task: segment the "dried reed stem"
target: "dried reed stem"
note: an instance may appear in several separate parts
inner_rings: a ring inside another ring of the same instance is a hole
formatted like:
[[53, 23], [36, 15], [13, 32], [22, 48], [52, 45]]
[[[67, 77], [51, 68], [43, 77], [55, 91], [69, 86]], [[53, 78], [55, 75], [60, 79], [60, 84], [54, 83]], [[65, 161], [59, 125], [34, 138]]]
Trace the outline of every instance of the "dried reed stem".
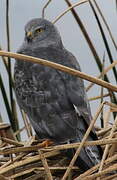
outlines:
[[[16, 162], [15, 162], [7, 167], [1, 169], [0, 171], [0, 175], [4, 174], [11, 170], [13, 170], [18, 167], [22, 167], [24, 165], [35, 162], [35, 161], [39, 161], [41, 159], [40, 156], [41, 155], [34, 155], [36, 156], [28, 157], [26, 159]], [[47, 159], [47, 157], [51, 157], [56, 155], [60, 153], [57, 151], [54, 152], [50, 152], [44, 153], [44, 155]]]
[[111, 127], [108, 127], [104, 128], [101, 130], [95, 133], [99, 136], [102, 136], [106, 133], [110, 131]]
[[117, 105], [113, 103], [107, 101], [106, 103], [105, 101], [105, 104], [113, 108], [117, 108]]
[[6, 163], [0, 167], [0, 170], [6, 168], [4, 167], [8, 167], [11, 163], [12, 164], [17, 161], [21, 159], [25, 156], [26, 156], [27, 153], [23, 153], [19, 155], [13, 159], [13, 161], [10, 160]]
[[[94, 172], [100, 167], [100, 163], [98, 163], [98, 164], [94, 166], [82, 174], [78, 177], [73, 180], [81, 180]], [[105, 160], [105, 164], [107, 165], [112, 162], [116, 160], [117, 160], [117, 154], [109, 158], [106, 159], [108, 160]]]
[[[101, 72], [97, 77], [97, 78], [101, 78], [104, 73], [104, 76], [107, 72], [117, 65], [117, 60], [115, 61], [106, 68], [103, 73]], [[91, 83], [87, 86], [86, 91], [88, 91], [94, 84], [95, 83]]]
[[65, 11], [55, 18], [56, 19], [51, 22], [54, 24], [63, 16], [69, 11], [73, 8], [82, 4], [88, 2], [88, 0], [80, 0], [79, 2], [74, 4], [70, 7], [65, 10]]
[[117, 174], [113, 174], [115, 175], [111, 175], [105, 178], [102, 179], [104, 180], [116, 180], [115, 177], [117, 178]]
[[106, 88], [112, 90], [110, 91], [114, 91], [117, 92], [117, 86], [115, 86], [102, 80], [100, 80], [96, 78], [86, 74], [86, 73], [81, 72], [77, 70], [70, 68], [66, 66], [63, 66], [63, 65], [48, 61], [49, 60], [40, 59], [42, 58], [37, 58], [30, 56], [28, 56], [20, 54], [8, 52], [2, 51], [0, 51], [0, 56], [6, 56], [14, 58], [20, 60], [28, 61], [30, 62], [37, 63], [39, 64], [48, 66], [64, 72], [66, 72], [75, 76], [77, 76], [84, 79], [95, 83]]
[[99, 176], [105, 175], [110, 172], [117, 170], [117, 164], [113, 164], [111, 167], [110, 165], [108, 169], [107, 167], [106, 169], [102, 171], [91, 175], [84, 178], [82, 179], [84, 180], [88, 180], [95, 179], [97, 177], [101, 177]]
[[[7, 146], [7, 149], [4, 148], [0, 150], [0, 155], [17, 154], [15, 153], [31, 152], [36, 151], [40, 148], [40, 144], [38, 145], [28, 146], [24, 147], [8, 148]], [[117, 138], [112, 138], [114, 139], [106, 139], [91, 141], [87, 141], [82, 145], [86, 147], [87, 146], [101, 145], [112, 144], [116, 144], [117, 140]], [[42, 149], [40, 150], [48, 151], [52, 151], [61, 150], [68, 149], [77, 148], [81, 145], [80, 141], [79, 143], [68, 144], [55, 146]]]
[[[86, 146], [84, 147], [88, 146], [103, 145], [109, 144], [113, 144], [117, 143], [117, 141], [116, 143], [117, 138], [112, 138], [114, 139], [109, 140], [111, 139], [105, 139], [93, 141], [86, 141], [83, 146]], [[72, 144], [68, 144], [64, 145], [55, 146], [50, 150], [60, 150], [64, 149], [77, 148], [82, 144], [80, 143], [76, 143]]]
[[[14, 161], [12, 162], [15, 162], [19, 160], [27, 154], [27, 152], [23, 152], [25, 153], [20, 154], [12, 160]], [[13, 163], [10, 161], [8, 161], [8, 162], [1, 166], [0, 169], [1, 171], [1, 169], [6, 167], [11, 164]], [[32, 144], [32, 141], [29, 141], [25, 143], [25, 147], [27, 144], [27, 146]]]
[[109, 124], [110, 114], [111, 114], [110, 107], [104, 115], [104, 128], [106, 128], [107, 129]]
[[42, 150], [38, 150], [41, 160], [45, 170], [47, 177], [48, 180], [53, 180], [52, 175], [50, 170], [46, 159], [44, 155], [41, 151]]
[[23, 144], [21, 142], [15, 141], [14, 140], [3, 137], [0, 137], [0, 141], [1, 140], [9, 144], [15, 145], [18, 146], [23, 146]]
[[112, 146], [110, 149], [108, 156], [111, 157], [113, 155], [117, 148], [117, 143], [113, 145]]
[[29, 123], [27, 119], [26, 113], [22, 110], [21, 111], [22, 116], [24, 123], [24, 124], [28, 137], [31, 137], [32, 135], [31, 127], [29, 127]]
[[25, 126], [21, 128], [14, 133], [14, 136], [18, 135], [20, 133], [24, 130], [25, 130]]
[[8, 180], [10, 179], [5, 177], [1, 175], [0, 175], [0, 180]]
[[[102, 98], [102, 96], [96, 96], [91, 98], [87, 99], [90, 101], [96, 100]], [[103, 97], [107, 97], [111, 94], [107, 93], [103, 95]]]
[[[11, 176], [10, 178], [13, 179], [11, 178], [16, 178], [23, 175], [33, 172], [37, 170], [38, 171], [45, 171], [45, 168], [43, 167], [33, 167], [35, 168], [31, 168], [22, 172], [20, 172], [16, 174]], [[48, 168], [51, 170], [65, 170], [68, 168], [66, 167], [52, 167], [52, 166]], [[80, 168], [76, 167], [71, 168], [74, 170], [78, 170]]]
[[[99, 171], [100, 173], [103, 167], [104, 163], [104, 162], [107, 156], [110, 145], [108, 144], [107, 144], [104, 151], [101, 162], [99, 169]], [[110, 132], [109, 139], [112, 139], [114, 131], [115, 131], [117, 124], [117, 115], [114, 123]]]
[[51, 0], [48, 0], [46, 4], [44, 6], [42, 10], [42, 18], [46, 17], [45, 16], [45, 10], [49, 4], [50, 4]]

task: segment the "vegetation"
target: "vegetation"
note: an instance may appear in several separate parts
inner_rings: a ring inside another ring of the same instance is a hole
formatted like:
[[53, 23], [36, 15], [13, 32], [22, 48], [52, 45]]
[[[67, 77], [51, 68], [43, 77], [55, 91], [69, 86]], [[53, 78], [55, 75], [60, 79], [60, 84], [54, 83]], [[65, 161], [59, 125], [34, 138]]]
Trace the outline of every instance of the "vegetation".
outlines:
[[[0, 179], [27, 179], [25, 180], [34, 179], [46, 179], [50, 180], [58, 178], [64, 180], [68, 178], [70, 180], [75, 173], [75, 180], [86, 179], [102, 179], [107, 180], [117, 178], [117, 174], [110, 174], [108, 173], [117, 170], [117, 151], [116, 153], [117, 145], [117, 85], [116, 87], [117, 79], [117, 61], [114, 56], [111, 47], [105, 28], [106, 28], [114, 48], [117, 52], [117, 45], [105, 16], [99, 6], [98, 1], [94, 0], [79, 0], [77, 3], [73, 4], [68, 0], [64, 0], [69, 7], [52, 22], [55, 23], [63, 17], [67, 13], [71, 12], [85, 39], [92, 53], [93, 58], [99, 70], [99, 74], [96, 78], [87, 74], [53, 63], [39, 59], [8, 52], [2, 51], [2, 44], [0, 47], [0, 63], [4, 64], [8, 78], [9, 90], [5, 88], [5, 82], [4, 77], [0, 72], [0, 83], [1, 93], [9, 120], [8, 124], [0, 114], [0, 175]], [[55, 68], [60, 70], [82, 78], [89, 81], [89, 85], [85, 88], [88, 93], [96, 85], [100, 86], [100, 92], [94, 97], [89, 98], [90, 101], [94, 101], [100, 100], [100, 104], [95, 115], [93, 112], [93, 118], [89, 127], [81, 143], [77, 143], [68, 145], [62, 145], [40, 149], [40, 143], [34, 137], [32, 128], [26, 115], [18, 106], [16, 100], [14, 90], [14, 86], [12, 74], [12, 57], [21, 60], [31, 61]], [[106, 50], [102, 59], [96, 49], [94, 43], [91, 39], [87, 30], [75, 7], [78, 6], [78, 7], [84, 4], [89, 4], [95, 18]], [[104, 151], [102, 160], [99, 164], [82, 174], [77, 167], [74, 166], [74, 162], [79, 154], [82, 147], [90, 145], [88, 146], [97, 145], [101, 145]], [[7, 50], [10, 51], [9, 19], [9, 5], [10, 1], [6, 0], [6, 24]], [[71, 162], [65, 158], [64, 154], [60, 150], [71, 148], [78, 148]], [[87, 142], [87, 137], [94, 125], [99, 139], [100, 140]], [[52, 1], [49, 0], [42, 10], [42, 16], [44, 17], [46, 9]], [[23, 119], [24, 127], [20, 129], [20, 119], [19, 112], [20, 111]], [[23, 141], [22, 137], [22, 133], [27, 134], [27, 141]], [[95, 122], [100, 120], [100, 126], [96, 126]], [[105, 60], [105, 54], [108, 56], [108, 61]], [[115, 1], [115, 10], [117, 6], [117, 1]], [[111, 84], [111, 79], [114, 84]]]

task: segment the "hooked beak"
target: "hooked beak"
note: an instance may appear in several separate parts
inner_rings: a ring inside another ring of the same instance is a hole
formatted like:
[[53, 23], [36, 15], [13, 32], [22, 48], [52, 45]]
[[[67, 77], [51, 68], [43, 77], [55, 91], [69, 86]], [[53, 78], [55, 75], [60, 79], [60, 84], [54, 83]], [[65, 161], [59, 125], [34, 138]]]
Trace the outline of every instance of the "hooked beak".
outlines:
[[32, 40], [33, 36], [32, 32], [30, 30], [28, 33], [27, 31], [26, 38], [28, 42]]

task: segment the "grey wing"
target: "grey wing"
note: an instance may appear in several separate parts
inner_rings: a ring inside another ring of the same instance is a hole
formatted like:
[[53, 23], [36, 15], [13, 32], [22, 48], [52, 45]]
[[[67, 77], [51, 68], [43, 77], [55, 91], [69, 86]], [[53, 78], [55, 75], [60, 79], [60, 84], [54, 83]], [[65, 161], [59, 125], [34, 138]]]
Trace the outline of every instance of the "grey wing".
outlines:
[[[90, 106], [88, 101], [87, 96], [84, 85], [83, 79], [74, 76], [62, 74], [63, 78], [65, 82], [66, 88], [66, 92], [68, 96], [68, 97], [71, 102], [75, 107], [75, 108], [78, 113], [78, 114], [84, 122], [82, 126], [86, 126], [88, 127], [92, 118]], [[80, 66], [78, 62], [75, 57], [71, 53], [66, 50], [67, 54], [68, 66], [77, 70], [81, 71], [80, 68]], [[91, 133], [94, 139], [97, 139], [94, 128]]]
[[[77, 119], [78, 121], [77, 134], [77, 138], [72, 141], [73, 142], [82, 141], [84, 135], [92, 118], [91, 113], [90, 107], [85, 90], [84, 84], [82, 79], [68, 74], [62, 73], [62, 76], [64, 80], [66, 88], [66, 93], [70, 102], [73, 104], [75, 109], [76, 109], [78, 117]], [[99, 147], [101, 146], [91, 146], [93, 147], [89, 147], [83, 148], [77, 161], [79, 165], [80, 164], [81, 164], [81, 168], [83, 168], [83, 166], [91, 167], [95, 164], [96, 164], [100, 161], [102, 154], [102, 149]], [[80, 67], [76, 59], [71, 53], [67, 51], [67, 61], [69, 62], [67, 65], [75, 69], [80, 70]], [[96, 140], [97, 138], [96, 133], [95, 135], [95, 130], [93, 129], [90, 134], [88, 138], [88, 140]], [[82, 161], [85, 160], [84, 162]], [[87, 167], [86, 169], [88, 169]]]
[[[80, 118], [81, 116], [82, 121], [84, 121], [84, 125], [85, 125], [83, 129], [84, 129], [84, 132], [86, 132], [86, 130], [88, 127], [92, 118], [90, 107], [87, 97], [84, 85], [83, 79], [80, 78], [66, 73], [60, 72], [61, 75], [64, 81], [64, 83], [66, 87], [66, 93], [69, 100], [74, 106], [75, 110], [79, 113], [77, 113]], [[64, 65], [68, 66], [72, 68], [80, 71], [80, 66], [78, 62], [74, 56], [69, 51], [65, 50], [66, 57], [67, 61]], [[90, 134], [92, 137], [92, 139], [96, 140], [97, 138], [95, 131], [95, 129], [93, 128]]]
[[[75, 76], [72, 76], [72, 75], [60, 72], [60, 75], [61, 73], [66, 87], [66, 92], [68, 96], [69, 99], [74, 106], [79, 115], [84, 117], [85, 120], [88, 125], [89, 125], [91, 118], [92, 118], [91, 113], [89, 102], [88, 102], [86, 93], [83, 80], [82, 79]], [[75, 57], [71, 53], [66, 50], [67, 62], [69, 62], [64, 65], [71, 67], [72, 68], [80, 71], [80, 66], [78, 62]]]
[[[21, 62], [18, 61], [18, 69], [16, 64], [15, 68], [17, 72], [18, 71], [15, 76], [15, 81], [17, 78], [16, 89], [17, 98], [18, 100], [20, 105], [27, 113], [37, 134], [42, 134], [41, 136], [53, 138], [59, 141], [65, 142], [69, 139], [73, 139], [76, 135], [76, 131], [73, 129], [76, 129], [77, 119], [75, 112], [74, 114], [74, 109], [71, 103], [69, 103], [68, 98], [66, 95], [64, 84], [61, 77], [58, 71], [51, 68], [36, 64], [33, 63]], [[47, 52], [47, 49], [40, 49], [40, 51], [32, 52], [32, 56], [40, 57], [45, 59], [49, 59], [56, 60], [61, 59], [63, 58], [59, 56], [59, 52], [57, 50], [53, 55], [53, 49], [51, 50], [50, 48]], [[26, 50], [26, 52], [22, 52], [22, 53], [30, 55], [30, 51], [29, 54]], [[65, 130], [69, 129], [69, 131]]]

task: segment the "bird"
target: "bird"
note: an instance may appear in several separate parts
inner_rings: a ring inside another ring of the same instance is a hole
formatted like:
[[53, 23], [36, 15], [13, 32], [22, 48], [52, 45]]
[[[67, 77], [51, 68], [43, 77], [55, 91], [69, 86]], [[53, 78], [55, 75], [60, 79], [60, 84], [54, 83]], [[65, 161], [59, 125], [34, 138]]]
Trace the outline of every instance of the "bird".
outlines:
[[[14, 80], [15, 90], [17, 101], [20, 107], [25, 111], [28, 116], [34, 130], [39, 139], [46, 140], [47, 143], [52, 142], [56, 144], [61, 144], [70, 143], [81, 142], [86, 131], [90, 123], [92, 118], [90, 106], [88, 102], [83, 80], [80, 78], [53, 68], [32, 62], [22, 61], [15, 59], [14, 76]], [[34, 18], [29, 21], [25, 26], [25, 35], [24, 40], [17, 53], [44, 59], [81, 71], [80, 65], [74, 55], [65, 48], [62, 41], [61, 36], [57, 28], [54, 24], [47, 20], [43, 18]], [[84, 172], [95, 165], [100, 162], [102, 155], [102, 150], [100, 146], [86, 146], [88, 147], [83, 147], [76, 161], [76, 163], [80, 169]], [[87, 140], [98, 140], [94, 129], [93, 128], [89, 135]], [[71, 153], [72, 157], [74, 155]]]

